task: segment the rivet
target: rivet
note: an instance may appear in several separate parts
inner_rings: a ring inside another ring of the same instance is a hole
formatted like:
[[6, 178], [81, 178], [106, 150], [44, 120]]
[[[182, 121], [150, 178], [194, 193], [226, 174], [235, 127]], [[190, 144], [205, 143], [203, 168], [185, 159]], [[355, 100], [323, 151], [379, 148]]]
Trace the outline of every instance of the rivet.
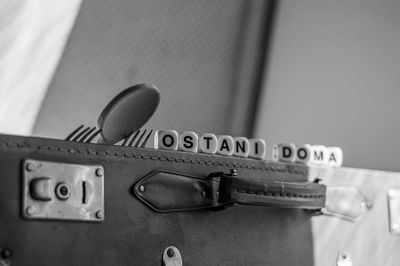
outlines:
[[169, 248], [167, 251], [168, 258], [169, 256], [170, 258], [174, 257], [175, 253], [173, 249], [174, 248]]
[[232, 176], [237, 176], [238, 174], [236, 169], [232, 169], [231, 168], [230, 173]]
[[5, 248], [4, 247], [1, 251], [1, 255], [0, 253], [1, 258], [6, 259], [10, 258], [11, 257], [11, 253], [9, 249]]
[[143, 193], [145, 190], [145, 188], [142, 184], [139, 188], [139, 191]]
[[27, 162], [26, 169], [27, 171], [31, 171], [35, 170], [36, 167], [35, 164], [34, 164], [30, 162], [28, 164]]
[[26, 209], [26, 214], [30, 216], [34, 214], [35, 212], [35, 208], [32, 206], [28, 206]]
[[103, 218], [103, 212], [100, 210], [96, 212], [96, 218], [101, 219]]
[[69, 186], [65, 183], [58, 183], [55, 190], [56, 195], [58, 199], [62, 200], [66, 200], [70, 197], [71, 193], [71, 190]]
[[104, 172], [102, 168], [97, 168], [95, 172], [96, 176], [101, 177], [103, 176]]

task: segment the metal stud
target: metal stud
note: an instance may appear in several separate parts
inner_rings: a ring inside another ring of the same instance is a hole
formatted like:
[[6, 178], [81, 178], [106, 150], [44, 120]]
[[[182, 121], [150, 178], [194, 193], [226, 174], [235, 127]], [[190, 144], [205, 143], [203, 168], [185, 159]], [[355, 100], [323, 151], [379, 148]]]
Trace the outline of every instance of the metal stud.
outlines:
[[230, 173], [232, 176], [237, 176], [238, 174], [236, 169], [232, 169], [231, 168]]
[[35, 208], [32, 206], [28, 206], [26, 209], [26, 214], [29, 216], [33, 215], [35, 212]]
[[96, 176], [101, 177], [104, 175], [104, 172], [102, 168], [97, 168], [95, 172]]
[[103, 214], [102, 210], [100, 210], [96, 212], [96, 218], [101, 219], [103, 218]]
[[169, 248], [167, 251], [168, 258], [169, 257], [171, 257], [169, 258], [174, 257], [175, 253], [173, 249], [174, 248]]
[[26, 170], [30, 172], [31, 171], [35, 170], [36, 167], [35, 164], [34, 164], [30, 162], [28, 164], [27, 162], [26, 169]]

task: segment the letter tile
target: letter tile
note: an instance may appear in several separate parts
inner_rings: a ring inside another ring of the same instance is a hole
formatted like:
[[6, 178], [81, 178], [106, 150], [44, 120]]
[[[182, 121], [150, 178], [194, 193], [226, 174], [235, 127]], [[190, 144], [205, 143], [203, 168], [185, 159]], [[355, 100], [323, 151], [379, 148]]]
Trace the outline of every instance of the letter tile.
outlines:
[[311, 145], [311, 158], [310, 163], [316, 165], [327, 165], [328, 159], [328, 151], [326, 147], [322, 145]]
[[216, 153], [218, 147], [217, 146], [217, 136], [213, 134], [209, 133], [205, 133], [205, 134], [200, 135], [198, 145], [198, 151], [203, 153], [214, 154]]
[[184, 131], [186, 132], [181, 132], [179, 135], [179, 139], [178, 150], [196, 153], [198, 152], [198, 136], [195, 132], [191, 131]]
[[218, 147], [217, 150], [217, 154], [221, 155], [230, 156], [233, 154], [234, 150], [234, 140], [232, 136], [226, 135], [219, 135], [217, 138]]
[[167, 150], [178, 150], [178, 141], [179, 143], [178, 132], [175, 130], [159, 130], [158, 132], [157, 130], [158, 142], [158, 149]]
[[233, 154], [234, 156], [243, 157], [248, 157], [249, 153], [249, 141], [247, 138], [243, 137], [235, 137], [233, 138], [234, 142], [234, 150]]
[[265, 140], [261, 139], [249, 139], [249, 152], [248, 157], [261, 160], [265, 159], [266, 153], [266, 144]]
[[274, 161], [287, 162], [294, 162], [295, 160], [296, 155], [295, 152], [296, 152], [296, 148], [294, 144], [290, 143], [282, 143], [280, 144], [275, 144], [273, 147], [273, 152], [272, 157]]
[[296, 163], [307, 164], [309, 164], [311, 160], [311, 145], [307, 144], [305, 144], [297, 146], [295, 160]]
[[341, 167], [343, 164], [343, 152], [341, 148], [339, 147], [327, 147], [328, 153], [328, 158], [327, 165], [334, 167]]

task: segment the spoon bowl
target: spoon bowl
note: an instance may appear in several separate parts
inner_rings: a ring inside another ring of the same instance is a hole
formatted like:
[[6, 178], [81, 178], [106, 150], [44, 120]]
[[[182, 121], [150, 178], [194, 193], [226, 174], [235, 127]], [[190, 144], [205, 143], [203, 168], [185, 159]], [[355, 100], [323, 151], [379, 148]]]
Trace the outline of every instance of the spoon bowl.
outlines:
[[153, 84], [139, 84], [126, 89], [113, 98], [110, 102], [104, 109], [99, 117], [97, 122], [99, 127], [101, 130], [101, 135], [104, 143], [115, 143], [129, 136], [133, 132], [141, 128], [152, 116], [158, 107], [160, 100], [160, 92]]

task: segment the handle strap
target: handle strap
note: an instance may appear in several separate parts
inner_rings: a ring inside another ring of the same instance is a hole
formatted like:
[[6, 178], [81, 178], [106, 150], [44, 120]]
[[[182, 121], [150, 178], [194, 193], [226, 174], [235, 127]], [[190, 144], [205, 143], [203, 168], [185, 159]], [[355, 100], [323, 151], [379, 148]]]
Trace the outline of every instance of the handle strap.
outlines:
[[208, 177], [201, 177], [167, 171], [155, 171], [139, 180], [133, 187], [133, 193], [144, 203], [152, 209], [159, 212], [187, 211], [191, 210], [212, 209], [218, 210], [238, 204], [274, 207], [294, 208], [318, 210], [324, 207], [326, 186], [320, 184], [310, 182], [298, 183], [275, 181], [261, 179], [247, 178], [226, 174], [212, 175]]
[[249, 179], [231, 176], [229, 175], [223, 175], [220, 180], [219, 195], [219, 200], [226, 203], [233, 204], [253, 205], [264, 206], [271, 206], [289, 208], [312, 209], [321, 209], [325, 203], [325, 195], [326, 187], [320, 184], [311, 182], [297, 183], [286, 182], [265, 180], [266, 179]]

